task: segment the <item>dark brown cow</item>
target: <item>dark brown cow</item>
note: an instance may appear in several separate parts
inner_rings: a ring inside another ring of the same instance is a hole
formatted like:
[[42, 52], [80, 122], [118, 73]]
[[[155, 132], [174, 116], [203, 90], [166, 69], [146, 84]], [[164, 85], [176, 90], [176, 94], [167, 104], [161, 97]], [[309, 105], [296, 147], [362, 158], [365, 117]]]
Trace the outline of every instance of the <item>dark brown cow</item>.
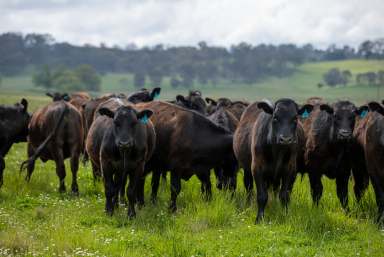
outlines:
[[62, 192], [66, 191], [64, 179], [66, 175], [64, 161], [66, 158], [70, 158], [70, 163], [72, 174], [72, 184], [71, 188], [73, 193], [78, 194], [77, 174], [79, 163], [79, 156], [83, 148], [83, 128], [81, 116], [78, 110], [72, 105], [64, 101], [55, 101], [37, 110], [33, 115], [29, 124], [28, 147], [28, 155], [29, 159], [23, 163], [22, 167], [27, 163], [27, 174], [26, 179], [29, 181], [34, 169], [35, 160], [39, 157], [44, 162], [51, 160], [55, 161], [56, 165], [56, 172], [60, 180], [59, 191]]
[[119, 192], [125, 192], [126, 180], [129, 175], [129, 184], [127, 194], [129, 202], [128, 217], [135, 217], [136, 184], [144, 175], [144, 167], [145, 163], [151, 156], [153, 152], [155, 144], [155, 133], [152, 123], [147, 119], [152, 115], [152, 111], [146, 110], [138, 112], [131, 106], [116, 102], [118, 106], [114, 106], [115, 111], [105, 107], [98, 108], [99, 115], [93, 123], [88, 134], [86, 147], [94, 168], [101, 169], [104, 181], [106, 200], [106, 212], [112, 216], [114, 208], [117, 205]]
[[384, 110], [383, 106], [376, 102], [370, 102], [368, 105], [371, 111], [367, 113], [366, 106], [363, 106], [359, 108], [361, 116], [357, 123], [356, 130], [354, 134], [358, 142], [363, 148], [366, 161], [366, 168], [375, 192], [378, 211], [377, 222], [382, 225], [384, 224], [384, 162], [383, 158], [384, 152]]
[[22, 99], [20, 103], [18, 103], [13, 106], [8, 106], [0, 105], [0, 188], [3, 183], [3, 172], [5, 168], [5, 163], [4, 158], [10, 149], [13, 143], [23, 142], [27, 141], [28, 128], [28, 124], [30, 119], [30, 115], [27, 111], [28, 103], [26, 99]]
[[[160, 101], [143, 103], [135, 105], [140, 110], [147, 109], [151, 109], [154, 113], [151, 119], [155, 127], [156, 135], [156, 146], [154, 154], [146, 168], [147, 172], [152, 171], [155, 178], [153, 182], [152, 195], [153, 202], [156, 198], [159, 179], [162, 172], [167, 171], [171, 171], [171, 199], [170, 210], [176, 211], [176, 199], [181, 189], [181, 179], [188, 180], [192, 175], [197, 175], [202, 183], [201, 189], [207, 198], [210, 198], [211, 194], [210, 169], [218, 166], [223, 166], [225, 162], [229, 162], [233, 160], [232, 139], [234, 138], [230, 132], [212, 122], [204, 116], [198, 113], [180, 107], [173, 104]], [[144, 180], [142, 180], [140, 186], [141, 193], [139, 198], [143, 198]]]
[[[317, 206], [322, 195], [323, 188], [321, 180], [322, 175], [326, 175], [329, 178], [336, 179], [337, 194], [343, 208], [347, 209], [348, 203], [348, 181], [350, 177], [354, 162], [358, 157], [356, 151], [356, 144], [353, 138], [353, 132], [355, 124], [355, 117], [359, 112], [353, 103], [346, 101], [339, 101], [331, 106], [326, 104], [322, 104], [311, 113], [311, 126], [306, 135], [307, 137], [305, 159], [310, 182], [313, 201]], [[360, 184], [360, 178], [355, 181], [355, 192], [357, 192], [357, 198], [359, 198]], [[354, 171], [357, 177], [360, 171], [356, 165]]]
[[207, 111], [208, 115], [214, 113], [218, 105], [223, 106], [229, 111], [239, 120], [240, 120], [242, 114], [246, 108], [249, 104], [248, 102], [242, 101], [231, 101], [230, 99], [226, 98], [220, 98], [216, 101], [211, 98], [207, 97], [204, 99], [208, 102]]
[[280, 99], [273, 105], [267, 102], [257, 102], [249, 105], [243, 114], [234, 136], [234, 151], [240, 166], [244, 169], [244, 181], [245, 187], [249, 196], [253, 187], [252, 174], [256, 184], [257, 192], [258, 213], [256, 219], [256, 223], [260, 222], [264, 216], [264, 211], [268, 198], [268, 189], [271, 185], [276, 190], [280, 188], [279, 198], [286, 209], [289, 203], [290, 195], [296, 177], [297, 167], [297, 157], [299, 145], [299, 136], [304, 134], [298, 132], [301, 125], [297, 117], [305, 112], [311, 113], [313, 106], [307, 104], [299, 108], [297, 104], [291, 99]]
[[[215, 167], [214, 169], [217, 181], [216, 185], [218, 189], [228, 188], [232, 190], [236, 190], [237, 161], [232, 162], [234, 163], [227, 163], [222, 167]], [[208, 116], [208, 119], [220, 126], [228, 130], [229, 132], [234, 133], [237, 127], [239, 122], [237, 118], [228, 110], [227, 110], [225, 105], [220, 101], [218, 106], [216, 106], [215, 110], [212, 114]]]
[[176, 97], [176, 101], [172, 101], [170, 102], [180, 106], [181, 106], [187, 109], [193, 110], [205, 115], [207, 114], [207, 107], [206, 103], [202, 97], [202, 93], [200, 91], [196, 90], [194, 91], [190, 91], [188, 96], [185, 97], [181, 95], [177, 95]]

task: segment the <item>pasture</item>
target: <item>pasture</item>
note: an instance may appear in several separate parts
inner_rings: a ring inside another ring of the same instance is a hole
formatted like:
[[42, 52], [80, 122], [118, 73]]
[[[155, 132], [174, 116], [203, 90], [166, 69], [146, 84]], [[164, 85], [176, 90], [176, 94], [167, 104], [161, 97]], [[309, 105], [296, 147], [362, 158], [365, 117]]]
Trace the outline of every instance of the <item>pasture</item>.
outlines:
[[[137, 219], [128, 220], [126, 207], [121, 205], [112, 218], [104, 214], [105, 199], [102, 182], [94, 184], [90, 164], [81, 167], [78, 174], [80, 197], [75, 197], [70, 192], [58, 194], [58, 180], [53, 162], [42, 163], [38, 160], [30, 184], [24, 181], [25, 173], [19, 174], [19, 166], [26, 157], [26, 143], [15, 144], [5, 159], [4, 185], [0, 190], [0, 256], [382, 256], [384, 252], [384, 230], [375, 224], [376, 208], [372, 186], [358, 205], [352, 193], [352, 180], [349, 184], [349, 213], [344, 212], [336, 196], [335, 182], [323, 177], [324, 192], [319, 208], [313, 206], [307, 176], [297, 178], [287, 214], [271, 191], [265, 218], [261, 224], [255, 225], [256, 201], [246, 204], [241, 171], [238, 175], [238, 186], [234, 197], [213, 187], [213, 199], [208, 203], [201, 197], [199, 180], [193, 176], [189, 182], [182, 181], [182, 189], [178, 199], [178, 211], [172, 215], [168, 210], [170, 194], [169, 181], [161, 181], [158, 205], [152, 205], [149, 200], [150, 186], [150, 176], [146, 180], [145, 195], [146, 205], [137, 212]], [[284, 96], [293, 97], [299, 102], [312, 95], [323, 96], [330, 100], [348, 98], [359, 103], [376, 98], [377, 89], [353, 85], [343, 88], [328, 88], [318, 89], [316, 85], [325, 71], [332, 67], [349, 68], [353, 72], [383, 69], [384, 62], [347, 61], [341, 62], [305, 64], [291, 77], [279, 79], [275, 78], [256, 85], [241, 85], [241, 90], [227, 83], [216, 87], [210, 86], [200, 88], [206, 96], [224, 96], [254, 100], [266, 97], [274, 99]], [[23, 78], [4, 78], [1, 91], [0, 104], [10, 104], [19, 101], [22, 95], [30, 101], [30, 112], [51, 100], [26, 84], [30, 80]], [[118, 85], [119, 74], [104, 76], [104, 92], [126, 90]], [[161, 99], [168, 99], [186, 90], [172, 90], [165, 84]], [[67, 171], [66, 186], [70, 185], [69, 163], [66, 162]], [[210, 180], [215, 184], [213, 173]]]

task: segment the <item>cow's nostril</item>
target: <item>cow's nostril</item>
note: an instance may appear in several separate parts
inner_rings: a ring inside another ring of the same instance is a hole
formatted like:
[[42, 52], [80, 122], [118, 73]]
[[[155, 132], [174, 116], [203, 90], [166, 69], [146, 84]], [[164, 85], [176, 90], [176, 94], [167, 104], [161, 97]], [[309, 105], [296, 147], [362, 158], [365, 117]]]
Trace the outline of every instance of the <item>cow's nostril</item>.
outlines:
[[293, 138], [291, 137], [286, 137], [282, 135], [279, 137], [279, 143], [282, 144], [289, 144], [293, 142]]

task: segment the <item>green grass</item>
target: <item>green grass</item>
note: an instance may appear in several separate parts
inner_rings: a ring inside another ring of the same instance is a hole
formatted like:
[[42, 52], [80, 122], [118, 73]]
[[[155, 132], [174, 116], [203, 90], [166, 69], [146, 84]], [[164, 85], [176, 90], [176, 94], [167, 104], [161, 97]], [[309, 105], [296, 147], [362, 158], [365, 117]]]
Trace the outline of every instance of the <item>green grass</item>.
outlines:
[[[304, 64], [298, 67], [297, 71], [292, 76], [281, 78], [271, 78], [261, 82], [249, 85], [222, 81], [215, 85], [205, 85], [195, 84], [194, 88], [202, 90], [205, 96], [217, 97], [224, 96], [236, 99], [245, 99], [251, 101], [263, 99], [263, 98], [276, 99], [283, 97], [290, 97], [299, 101], [303, 101], [307, 98], [314, 95], [323, 97], [330, 101], [341, 99], [349, 99], [359, 104], [365, 103], [368, 100], [381, 100], [384, 96], [384, 91], [379, 93], [376, 87], [363, 86], [352, 83], [346, 87], [339, 87], [335, 88], [325, 87], [321, 89], [317, 88], [317, 84], [322, 81], [323, 74], [330, 69], [336, 67], [342, 70], [348, 69], [355, 75], [362, 72], [384, 70], [384, 61], [362, 60], [350, 60], [346, 61], [340, 61], [309, 63]], [[17, 94], [26, 93], [34, 95], [42, 95], [44, 91], [33, 87], [31, 77], [24, 75], [17, 77], [5, 77], [0, 88], [0, 92]], [[109, 92], [131, 92], [134, 90], [133, 83], [133, 77], [129, 74], [105, 74], [102, 79], [102, 93]], [[169, 79], [164, 79], [162, 86], [162, 92], [161, 99], [174, 99], [176, 94], [186, 94], [187, 89], [172, 89], [169, 84]], [[146, 88], [152, 87], [147, 80]]]
[[[127, 209], [121, 205], [112, 218], [104, 214], [104, 196], [102, 183], [93, 184], [90, 165], [80, 168], [78, 175], [80, 197], [72, 196], [69, 192], [61, 195], [57, 192], [58, 184], [54, 163], [37, 161], [35, 171], [29, 184], [24, 181], [25, 174], [19, 174], [19, 167], [22, 161], [26, 159], [26, 143], [21, 143], [13, 146], [6, 158], [6, 167], [4, 177], [4, 185], [0, 190], [0, 256], [204, 256], [382, 256], [384, 252], [384, 232], [374, 223], [376, 208], [373, 191], [371, 187], [364, 196], [361, 203], [357, 204], [352, 193], [352, 181], [350, 185], [350, 213], [344, 213], [337, 199], [334, 181], [323, 178], [324, 192], [319, 208], [312, 207], [308, 179], [297, 177], [287, 215], [276, 198], [272, 193], [266, 211], [266, 218], [262, 224], [254, 225], [256, 210], [256, 202], [246, 205], [244, 188], [242, 182], [242, 172], [238, 176], [238, 188], [233, 199], [229, 194], [213, 189], [213, 199], [209, 202], [205, 202], [200, 195], [200, 183], [194, 176], [190, 181], [182, 183], [182, 191], [178, 198], [178, 210], [176, 214], [170, 214], [167, 208], [170, 196], [169, 181], [161, 183], [158, 203], [155, 207], [149, 202], [150, 184], [150, 177], [147, 178], [145, 191], [146, 206], [137, 212], [137, 218], [131, 221], [127, 217]], [[47, 98], [27, 96], [33, 109], [47, 102]], [[16, 95], [0, 95], [0, 103], [9, 103], [21, 97]], [[68, 161], [66, 184], [69, 189], [71, 177]], [[211, 179], [215, 185], [214, 175]]]

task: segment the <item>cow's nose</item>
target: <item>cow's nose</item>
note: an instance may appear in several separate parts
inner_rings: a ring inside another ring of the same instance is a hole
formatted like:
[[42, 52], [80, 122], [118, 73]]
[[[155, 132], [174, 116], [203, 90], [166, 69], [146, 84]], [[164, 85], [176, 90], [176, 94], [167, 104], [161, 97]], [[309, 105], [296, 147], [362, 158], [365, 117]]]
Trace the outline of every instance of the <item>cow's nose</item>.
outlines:
[[127, 141], [119, 141], [119, 148], [121, 148], [125, 149], [130, 148], [133, 144], [133, 142], [129, 140]]
[[280, 135], [279, 138], [279, 144], [289, 144], [293, 143], [293, 138], [292, 136], [288, 136]]
[[340, 129], [338, 133], [339, 137], [342, 139], [346, 139], [351, 137], [352, 133], [350, 130], [344, 129]]

